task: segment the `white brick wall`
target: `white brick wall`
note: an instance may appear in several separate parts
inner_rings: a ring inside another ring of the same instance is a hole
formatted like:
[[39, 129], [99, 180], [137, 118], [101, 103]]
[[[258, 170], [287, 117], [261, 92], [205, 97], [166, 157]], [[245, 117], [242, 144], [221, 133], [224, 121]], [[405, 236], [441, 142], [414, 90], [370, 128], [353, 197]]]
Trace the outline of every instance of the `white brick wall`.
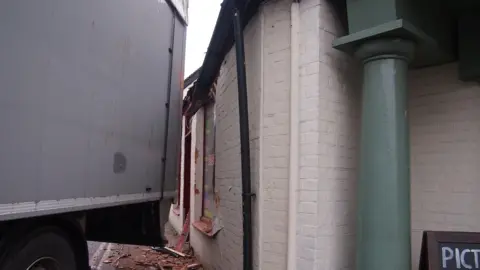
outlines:
[[[177, 232], [181, 232], [183, 225], [184, 221], [183, 217], [185, 216], [184, 211], [184, 207], [183, 203], [184, 199], [184, 189], [189, 187], [184, 187], [184, 170], [180, 169], [180, 179], [181, 184], [179, 189], [180, 195], [179, 200], [176, 205], [172, 204], [170, 208], [169, 217], [169, 222]], [[185, 164], [185, 150], [184, 146], [185, 142], [185, 126], [186, 122], [185, 117], [182, 117], [182, 133], [181, 131], [182, 137], [181, 141], [180, 164], [180, 168], [182, 168], [184, 168]], [[176, 214], [173, 209], [177, 207], [178, 205], [179, 211], [178, 211], [179, 215]]]
[[198, 220], [202, 215], [202, 205], [203, 183], [203, 147], [204, 135], [203, 131], [204, 123], [204, 111], [202, 107], [192, 118], [191, 131], [191, 138], [192, 142], [191, 151], [191, 181], [190, 192], [191, 196], [190, 203], [190, 243], [195, 252], [196, 257], [198, 257], [206, 267], [210, 267], [216, 251], [211, 247], [210, 240], [200, 232], [192, 226], [192, 222]]
[[360, 102], [361, 90], [357, 63], [344, 54], [332, 48], [332, 42], [336, 37], [344, 34], [335, 16], [332, 8], [326, 0], [305, 0], [300, 3], [301, 18], [300, 35], [300, 108], [300, 187], [297, 220], [297, 269], [306, 270], [353, 269], [355, 260], [354, 248], [355, 242], [355, 197], [357, 154], [357, 141], [359, 133]]
[[[172, 210], [177, 207], [177, 205], [172, 204], [170, 208], [169, 217], [169, 222], [178, 233], [182, 232], [183, 226], [184, 221], [185, 223], [184, 217], [186, 216], [185, 209], [183, 204], [184, 200], [184, 188], [192, 188], [189, 186], [184, 186], [184, 177], [185, 155], [185, 139], [186, 125], [189, 123], [186, 123], [186, 118], [182, 115], [182, 133], [180, 159], [180, 180], [181, 184], [179, 189], [180, 195], [179, 201], [177, 203], [179, 208], [178, 215]], [[193, 84], [184, 87], [182, 98], [185, 98], [188, 91], [193, 85]]]
[[421, 230], [439, 230], [480, 231], [480, 198], [479, 193], [480, 185], [480, 86], [476, 83], [466, 83], [458, 80], [457, 64], [449, 64], [442, 66], [429, 68], [410, 72], [410, 101], [409, 105], [410, 113], [411, 150], [412, 222], [412, 251], [413, 267], [418, 268], [421, 240]]
[[261, 212], [263, 219], [261, 231], [262, 238], [261, 243], [262, 248], [261, 269], [276, 269], [280, 270], [286, 269], [287, 261], [288, 201], [289, 155], [290, 121], [289, 117], [290, 107], [289, 103], [290, 95], [290, 24], [291, 20], [290, 15], [291, 1], [285, 0], [269, 1], [263, 7], [263, 27], [264, 31], [263, 36], [263, 102], [261, 106], [262, 127], [261, 148], [262, 167], [261, 172], [262, 189], [261, 198], [263, 205]]

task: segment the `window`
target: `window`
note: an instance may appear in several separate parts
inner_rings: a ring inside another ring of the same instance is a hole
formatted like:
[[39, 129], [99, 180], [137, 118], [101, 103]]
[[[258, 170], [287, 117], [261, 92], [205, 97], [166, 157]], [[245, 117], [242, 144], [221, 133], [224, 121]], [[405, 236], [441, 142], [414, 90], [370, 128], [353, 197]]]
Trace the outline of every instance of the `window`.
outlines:
[[203, 184], [202, 216], [207, 219], [213, 220], [216, 214], [216, 210], [217, 208], [216, 204], [215, 177], [215, 106], [213, 102], [204, 107], [204, 145]]

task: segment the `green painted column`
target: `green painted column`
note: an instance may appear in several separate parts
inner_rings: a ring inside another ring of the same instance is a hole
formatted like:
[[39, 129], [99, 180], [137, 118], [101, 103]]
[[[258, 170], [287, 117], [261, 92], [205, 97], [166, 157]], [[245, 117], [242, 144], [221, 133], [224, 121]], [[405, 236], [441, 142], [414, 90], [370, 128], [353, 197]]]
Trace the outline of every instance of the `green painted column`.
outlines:
[[357, 270], [407, 270], [411, 267], [410, 214], [409, 145], [409, 138], [407, 112], [407, 81], [408, 61], [413, 58], [414, 48], [414, 43], [400, 39], [379, 39], [363, 43], [354, 54], [364, 62], [361, 141], [360, 174], [358, 185], [357, 263]]

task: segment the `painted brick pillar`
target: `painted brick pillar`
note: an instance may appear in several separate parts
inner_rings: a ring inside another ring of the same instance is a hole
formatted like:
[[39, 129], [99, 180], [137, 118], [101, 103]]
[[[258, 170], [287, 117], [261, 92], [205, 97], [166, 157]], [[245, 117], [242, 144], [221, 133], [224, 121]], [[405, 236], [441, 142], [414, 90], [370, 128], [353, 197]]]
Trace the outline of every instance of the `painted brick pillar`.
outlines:
[[407, 78], [408, 62], [412, 58], [414, 50], [414, 43], [403, 39], [379, 39], [371, 41], [366, 41], [357, 48], [355, 55], [364, 63], [360, 167], [360, 173], [358, 185], [357, 259], [357, 270], [405, 270], [410, 269], [411, 262], [410, 245], [410, 195], [408, 121], [407, 114]]

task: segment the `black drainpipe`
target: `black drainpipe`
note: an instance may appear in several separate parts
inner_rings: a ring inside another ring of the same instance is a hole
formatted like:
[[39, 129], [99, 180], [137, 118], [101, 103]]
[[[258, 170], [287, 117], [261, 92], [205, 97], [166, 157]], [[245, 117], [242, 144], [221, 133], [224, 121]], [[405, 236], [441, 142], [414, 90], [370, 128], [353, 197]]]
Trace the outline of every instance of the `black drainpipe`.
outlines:
[[239, 121], [240, 129], [241, 151], [242, 186], [243, 230], [243, 270], [253, 270], [252, 249], [252, 198], [254, 195], [251, 191], [250, 147], [249, 134], [248, 106], [247, 89], [245, 61], [244, 41], [239, 9], [235, 8], [234, 11], [234, 19], [233, 23], [237, 65], [238, 98], [239, 108]]

